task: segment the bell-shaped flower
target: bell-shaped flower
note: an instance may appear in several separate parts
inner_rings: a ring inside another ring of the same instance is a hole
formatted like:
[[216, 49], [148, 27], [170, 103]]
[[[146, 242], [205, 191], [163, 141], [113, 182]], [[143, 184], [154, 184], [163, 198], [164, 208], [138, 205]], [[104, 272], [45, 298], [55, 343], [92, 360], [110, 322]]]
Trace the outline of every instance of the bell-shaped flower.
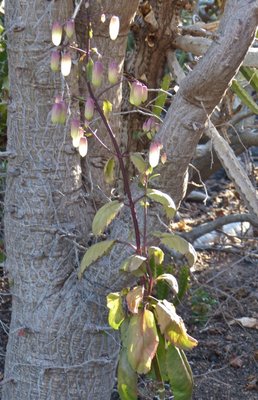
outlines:
[[155, 134], [158, 130], [159, 128], [159, 124], [154, 117], [150, 117], [144, 122], [143, 127], [143, 131], [147, 133], [150, 132], [151, 134]]
[[55, 46], [59, 46], [62, 40], [62, 26], [60, 22], [56, 21], [53, 23], [52, 30], [52, 41]]
[[88, 142], [86, 137], [84, 136], [80, 138], [79, 147], [79, 154], [82, 156], [80, 157], [85, 157], [87, 153], [88, 149]]
[[84, 131], [80, 126], [79, 128], [76, 133], [75, 131], [74, 133], [73, 142], [73, 146], [76, 148], [78, 148], [80, 144], [80, 140], [84, 135]]
[[100, 87], [102, 82], [103, 74], [103, 65], [100, 61], [96, 61], [93, 66], [92, 71], [92, 82], [93, 86], [98, 87]]
[[151, 143], [149, 151], [149, 163], [152, 168], [156, 167], [159, 163], [160, 155], [160, 150], [161, 150], [163, 146], [160, 142], [155, 141]]
[[71, 136], [72, 138], [76, 138], [78, 136], [79, 126], [80, 128], [80, 123], [79, 119], [78, 119], [75, 118], [71, 120]]
[[71, 19], [67, 21], [64, 27], [65, 32], [68, 39], [72, 38], [73, 34], [74, 36], [75, 26], [74, 21], [75, 20]]
[[94, 100], [90, 97], [89, 97], [86, 102], [85, 105], [85, 111], [84, 115], [86, 119], [86, 120], [90, 121], [93, 117], [94, 113]]
[[108, 80], [110, 84], [116, 84], [118, 82], [119, 76], [119, 68], [118, 64], [114, 61], [112, 61], [109, 63], [108, 70]]
[[60, 63], [60, 52], [57, 50], [53, 50], [51, 54], [51, 69], [53, 72], [57, 72], [59, 71]]
[[71, 58], [71, 54], [69, 52], [65, 52], [67, 53], [62, 54], [61, 63], [61, 72], [64, 77], [68, 76], [70, 74], [71, 70], [72, 62]]
[[118, 36], [120, 27], [120, 21], [118, 16], [112, 16], [110, 20], [109, 29], [109, 33], [111, 40], [115, 40]]
[[58, 96], [56, 99], [54, 104], [52, 108], [51, 115], [51, 120], [53, 124], [65, 124], [67, 115], [67, 107], [64, 101]]
[[147, 100], [147, 87], [148, 86], [144, 85], [138, 81], [134, 81], [131, 85], [130, 96], [130, 100], [129, 98], [130, 103], [136, 106], [138, 106], [143, 102]]

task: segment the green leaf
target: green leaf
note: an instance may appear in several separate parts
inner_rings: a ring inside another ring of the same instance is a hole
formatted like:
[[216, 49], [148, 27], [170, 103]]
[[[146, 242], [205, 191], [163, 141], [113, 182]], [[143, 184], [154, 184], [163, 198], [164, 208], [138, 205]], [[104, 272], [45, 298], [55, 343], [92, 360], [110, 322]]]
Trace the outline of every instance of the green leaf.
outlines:
[[189, 267], [187, 266], [183, 266], [180, 270], [179, 274], [178, 283], [179, 288], [178, 293], [175, 300], [173, 300], [174, 305], [177, 305], [181, 301], [187, 290], [189, 284], [190, 272]]
[[[164, 91], [160, 91], [154, 105], [153, 109], [153, 113], [159, 117], [160, 116], [162, 112], [166, 101], [168, 96], [168, 94], [163, 92]], [[161, 85], [161, 89], [165, 91], [168, 91], [170, 84], [172, 79], [170, 74], [166, 74], [163, 78]]]
[[113, 183], [113, 182], [115, 179], [114, 168], [115, 170], [115, 162], [114, 158], [110, 158], [106, 163], [104, 167], [104, 178], [106, 183], [109, 184]]
[[253, 99], [249, 94], [237, 80], [233, 80], [231, 86], [231, 88], [236, 95], [237, 95], [244, 105], [246, 105], [253, 113], [258, 114], [258, 106]]
[[166, 352], [166, 363], [169, 380], [174, 396], [174, 400], [191, 400], [192, 396], [193, 386], [193, 379], [191, 369], [189, 364], [183, 351], [171, 345], [169, 345]]
[[93, 66], [94, 64], [92, 59], [89, 59], [89, 60], [86, 66], [86, 71], [87, 81], [90, 82], [91, 82], [92, 78], [92, 74]]
[[138, 396], [137, 395], [137, 382], [138, 378], [137, 374], [131, 367], [128, 361], [127, 355], [127, 351], [124, 347], [120, 352], [118, 367], [117, 373], [118, 385], [118, 392], [121, 399], [122, 400], [137, 400]]
[[128, 330], [127, 343], [127, 352], [128, 360], [131, 366], [134, 370], [140, 374], [145, 374], [149, 372], [151, 368], [152, 359], [155, 356], [159, 341], [154, 315], [150, 310], [144, 309], [144, 310], [135, 315], [133, 315], [130, 319]]
[[149, 257], [154, 259], [155, 265], [161, 265], [163, 263], [164, 259], [164, 253], [160, 248], [155, 246], [150, 246], [148, 250]]
[[118, 330], [121, 324], [125, 318], [125, 315], [123, 310], [122, 301], [122, 297], [120, 292], [116, 292], [114, 293], [110, 293], [107, 297], [107, 307], [110, 309], [108, 319], [109, 324], [113, 329]]
[[180, 253], [185, 256], [190, 266], [194, 265], [196, 261], [197, 257], [197, 255], [192, 245], [180, 236], [171, 233], [158, 233], [161, 237], [161, 243], [165, 245], [171, 249], [176, 251]]
[[79, 279], [81, 279], [83, 274], [85, 271], [87, 267], [106, 254], [111, 250], [116, 241], [114, 240], [104, 240], [106, 241], [99, 242], [91, 246], [85, 253], [80, 265], [80, 269], [78, 275]]
[[119, 202], [117, 199], [106, 204], [99, 209], [96, 214], [93, 220], [92, 226], [92, 230], [94, 235], [100, 235], [116, 216], [125, 204]]
[[144, 173], [148, 168], [148, 165], [144, 160], [140, 153], [133, 153], [129, 155], [132, 162], [136, 168], [140, 173]]
[[110, 114], [112, 111], [112, 103], [107, 100], [104, 100], [103, 103], [103, 112], [106, 118], [107, 119], [108, 119]]
[[138, 270], [146, 260], [146, 257], [141, 256], [137, 255], [133, 255], [129, 257], [122, 263], [121, 270], [128, 272], [132, 272]]
[[147, 192], [147, 196], [151, 199], [163, 205], [168, 218], [173, 218], [176, 212], [176, 207], [174, 202], [170, 196], [169, 195], [158, 190], [152, 189], [148, 189]]
[[258, 70], [254, 68], [242, 66], [240, 67], [240, 71], [243, 75], [249, 84], [258, 92]]
[[162, 280], [167, 282], [167, 283], [176, 295], [178, 292], [178, 284], [176, 278], [171, 274], [165, 273], [161, 275], [159, 275], [156, 279], [156, 281], [158, 281]]
[[187, 334], [187, 330], [181, 317], [177, 315], [175, 308], [173, 304], [165, 300], [158, 302], [155, 308], [155, 312], [160, 329], [161, 333], [164, 334], [165, 339], [171, 343], [179, 348], [184, 349], [191, 349], [197, 345], [198, 343], [194, 338]]

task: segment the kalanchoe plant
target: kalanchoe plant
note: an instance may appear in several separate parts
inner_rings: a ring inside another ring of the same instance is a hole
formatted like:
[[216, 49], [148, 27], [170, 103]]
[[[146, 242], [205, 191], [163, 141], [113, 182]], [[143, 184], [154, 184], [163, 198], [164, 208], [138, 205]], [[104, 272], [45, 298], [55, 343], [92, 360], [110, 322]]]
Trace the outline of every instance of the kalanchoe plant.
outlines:
[[[175, 305], [181, 298], [187, 287], [188, 269], [196, 262], [196, 253], [192, 245], [178, 235], [170, 231], [148, 232], [147, 227], [149, 205], [153, 203], [162, 208], [164, 217], [171, 221], [176, 212], [176, 207], [170, 195], [151, 187], [152, 178], [157, 177], [155, 168], [166, 161], [165, 153], [161, 154], [162, 144], [154, 138], [166, 96], [160, 95], [154, 106], [155, 115], [144, 122], [143, 131], [150, 134], [151, 142], [148, 154], [131, 153], [129, 159], [138, 173], [138, 178], [142, 193], [139, 198], [133, 199], [127, 166], [128, 154], [122, 153], [109, 121], [112, 110], [112, 103], [107, 100], [102, 101], [95, 95], [94, 88], [100, 88], [103, 80], [104, 70], [102, 62], [94, 59], [97, 53], [91, 51], [92, 29], [89, 22], [87, 29], [88, 34], [87, 47], [85, 54], [88, 93], [84, 111], [86, 134], [79, 119], [74, 117], [71, 121], [71, 138], [80, 155], [84, 158], [88, 151], [88, 136], [93, 135], [111, 154], [104, 168], [105, 181], [109, 184], [113, 182], [116, 161], [120, 169], [124, 184], [125, 200], [113, 200], [102, 206], [95, 215], [92, 224], [92, 233], [100, 237], [125, 206], [129, 207], [134, 231], [134, 241], [125, 243], [131, 250], [131, 255], [122, 262], [121, 273], [135, 276], [135, 284], [124, 288], [119, 292], [109, 293], [107, 297], [107, 306], [109, 310], [108, 322], [114, 330], [120, 330], [122, 343], [118, 367], [118, 390], [122, 400], [138, 400], [137, 385], [138, 374], [149, 374], [157, 379], [161, 389], [165, 381], [169, 382], [176, 400], [191, 400], [193, 383], [191, 370], [184, 352], [197, 346], [197, 341], [188, 334], [183, 320], [176, 312]], [[109, 252], [119, 242], [118, 238], [102, 240], [89, 247], [82, 259], [78, 274], [80, 280], [87, 268]], [[179, 282], [165, 263], [164, 249], [181, 254], [185, 258], [187, 266], [183, 267]], [[136, 80], [130, 83], [130, 103], [138, 107], [147, 101], [148, 90], [146, 85]], [[94, 112], [100, 117], [114, 148], [110, 149], [97, 137], [97, 132], [92, 129]], [[67, 110], [64, 100], [57, 97], [52, 109], [51, 118], [53, 123], [65, 123]], [[108, 79], [111, 84], [118, 83], [118, 65], [113, 60], [108, 67]], [[109, 30], [111, 39], [115, 40], [119, 32], [119, 17], [113, 16], [110, 21]], [[136, 206], [140, 205], [144, 215], [143, 227], [140, 228]], [[59, 25], [56, 29], [59, 36], [54, 36], [53, 44], [60, 45], [62, 38], [62, 30]], [[67, 77], [69, 68], [62, 67], [63, 58], [69, 55], [68, 51], [62, 55], [61, 68], [62, 74]], [[162, 91], [167, 90], [170, 80], [169, 75], [162, 81]], [[67, 38], [72, 36], [72, 27], [68, 21], [65, 26]], [[57, 55], [53, 56], [54, 69], [57, 68]], [[169, 300], [165, 297], [169, 288]]]
[[62, 39], [62, 35], [63, 31], [62, 28], [62, 24], [60, 22], [56, 21], [55, 21], [52, 28], [52, 41], [55, 46], [59, 46], [61, 43]]

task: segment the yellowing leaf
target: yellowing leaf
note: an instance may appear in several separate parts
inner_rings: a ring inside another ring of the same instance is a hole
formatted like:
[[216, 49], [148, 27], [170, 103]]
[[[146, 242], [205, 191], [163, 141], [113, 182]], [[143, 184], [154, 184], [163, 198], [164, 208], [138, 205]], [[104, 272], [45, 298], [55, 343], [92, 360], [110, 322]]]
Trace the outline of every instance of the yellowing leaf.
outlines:
[[114, 293], [110, 293], [107, 297], [107, 307], [110, 309], [109, 314], [108, 320], [109, 324], [113, 329], [118, 330], [121, 324], [125, 318], [125, 316], [122, 305], [122, 298], [121, 293], [118, 292]]
[[157, 281], [163, 280], [167, 282], [168, 284], [172, 289], [175, 294], [179, 293], [178, 292], [178, 284], [176, 278], [172, 275], [167, 273], [163, 273], [165, 274], [160, 275], [156, 278], [156, 282]]
[[146, 257], [141, 256], [137, 255], [133, 255], [129, 257], [122, 263], [121, 270], [128, 272], [132, 272], [135, 271], [140, 268], [142, 264], [146, 261]]
[[107, 184], [111, 184], [114, 181], [115, 177], [114, 172], [115, 162], [114, 158], [110, 158], [106, 163], [104, 169], [104, 177], [105, 181]]
[[156, 353], [157, 348], [159, 341], [155, 320], [153, 313], [149, 310], [145, 309], [132, 317], [129, 323], [127, 339], [127, 352], [128, 360], [131, 366], [134, 370], [140, 374], [145, 374], [151, 370], [151, 364], [152, 360]]
[[100, 235], [105, 229], [112, 221], [113, 220], [124, 205], [124, 204], [116, 200], [115, 200], [106, 204], [99, 209], [95, 216], [93, 220], [92, 226], [92, 230], [94, 235]]
[[153, 257], [154, 257], [155, 266], [156, 265], [161, 265], [164, 260], [164, 253], [160, 248], [155, 246], [151, 246], [148, 251], [150, 258]]
[[87, 267], [111, 250], [116, 241], [114, 240], [106, 240], [101, 242], [100, 242], [93, 245], [87, 250], [81, 262], [80, 267], [79, 273], [78, 275], [79, 279], [81, 279], [83, 274]]
[[108, 119], [110, 114], [112, 111], [112, 103], [107, 100], [104, 100], [103, 103], [103, 112], [106, 118], [107, 119]]
[[161, 243], [178, 252], [184, 255], [186, 258], [190, 266], [191, 266], [196, 262], [197, 256], [197, 255], [192, 245], [184, 239], [178, 235], [166, 233], [162, 233], [161, 236]]
[[148, 165], [144, 160], [140, 153], [132, 153], [130, 156], [130, 158], [132, 162], [137, 169], [140, 173], [144, 173], [148, 168]]
[[181, 317], [176, 314], [176, 310], [172, 303], [165, 300], [158, 302], [155, 309], [156, 314], [158, 323], [159, 324], [161, 333], [163, 333], [167, 341], [168, 341], [179, 348], [184, 349], [191, 349], [199, 343], [196, 340], [187, 334], [187, 330]]
[[129, 311], [134, 314], [137, 314], [139, 306], [143, 300], [144, 288], [143, 286], [136, 286], [130, 291], [128, 293], [126, 297], [127, 305]]
[[137, 400], [138, 396], [137, 395], [137, 382], [138, 378], [137, 374], [131, 367], [128, 361], [127, 355], [127, 351], [124, 347], [120, 352], [118, 367], [117, 373], [118, 385], [118, 390], [121, 400]]
[[169, 195], [158, 190], [152, 189], [148, 189], [147, 192], [147, 196], [153, 200], [163, 205], [168, 218], [173, 218], [176, 212], [176, 207], [174, 202], [170, 196]]
[[192, 400], [193, 383], [193, 379], [191, 369], [189, 364], [183, 351], [171, 345], [169, 345], [166, 352], [166, 364], [170, 385], [171, 385], [174, 397], [174, 400]]

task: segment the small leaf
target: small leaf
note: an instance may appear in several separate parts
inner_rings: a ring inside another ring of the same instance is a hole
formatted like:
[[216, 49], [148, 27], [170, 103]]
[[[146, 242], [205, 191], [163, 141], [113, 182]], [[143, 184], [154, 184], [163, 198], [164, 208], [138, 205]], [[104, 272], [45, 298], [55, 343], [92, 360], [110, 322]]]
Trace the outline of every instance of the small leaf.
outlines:
[[170, 196], [169, 195], [158, 190], [152, 189], [148, 189], [147, 192], [147, 196], [151, 199], [163, 205], [168, 218], [173, 218], [176, 212], [176, 207], [174, 202]]
[[140, 268], [145, 261], [146, 261], [146, 257], [141, 256], [137, 255], [133, 255], [129, 257], [122, 263], [121, 270], [128, 272], [132, 272], [135, 271]]
[[166, 364], [170, 385], [171, 385], [174, 397], [175, 400], [192, 400], [193, 383], [193, 379], [191, 369], [189, 364], [183, 351], [171, 345], [169, 345], [166, 352]]
[[246, 105], [253, 113], [258, 114], [258, 106], [253, 99], [249, 94], [237, 80], [233, 80], [231, 86], [232, 91], [237, 95], [244, 105]]
[[138, 396], [137, 395], [137, 382], [138, 378], [137, 374], [131, 367], [128, 361], [127, 355], [127, 351], [124, 347], [120, 352], [119, 359], [117, 374], [118, 384], [118, 390], [121, 400], [137, 400]]
[[190, 266], [194, 265], [196, 261], [197, 257], [197, 255], [192, 245], [180, 236], [173, 234], [166, 233], [162, 233], [161, 236], [161, 243], [178, 252], [184, 255], [186, 258]]
[[148, 168], [148, 166], [146, 162], [144, 160], [141, 154], [139, 153], [132, 153], [130, 156], [130, 158], [132, 162], [137, 169], [140, 173], [144, 173]]
[[168, 96], [168, 94], [163, 92], [168, 90], [172, 79], [170, 74], [166, 74], [163, 78], [161, 85], [161, 88], [163, 91], [160, 91], [154, 105], [153, 109], [153, 113], [159, 117], [160, 116], [162, 112], [166, 101]]
[[93, 245], [87, 250], [81, 262], [80, 267], [79, 273], [78, 275], [79, 279], [81, 279], [84, 272], [88, 266], [89, 266], [100, 258], [102, 257], [110, 251], [114, 245], [116, 241], [114, 240], [106, 240], [101, 242], [100, 242]]
[[104, 167], [104, 178], [106, 183], [108, 184], [112, 184], [114, 182], [115, 178], [115, 162], [114, 158], [110, 158], [106, 163]]
[[127, 305], [129, 311], [133, 314], [137, 314], [138, 312], [139, 307], [143, 299], [144, 291], [144, 287], [142, 286], [137, 286], [128, 292], [128, 293], [126, 297]]
[[166, 281], [176, 295], [178, 292], [178, 284], [176, 278], [172, 275], [167, 273], [163, 273], [165, 274], [159, 275], [156, 279], [156, 281], [160, 281], [161, 280]]
[[163, 263], [164, 259], [164, 253], [160, 248], [155, 246], [150, 246], [148, 250], [149, 256], [151, 259], [153, 256], [155, 264], [156, 265], [161, 265]]
[[240, 71], [251, 86], [258, 92], [258, 70], [254, 68], [241, 66], [240, 69]]
[[103, 103], [103, 112], [106, 118], [107, 119], [108, 119], [110, 114], [112, 111], [112, 103], [107, 100], [104, 100]]
[[150, 371], [151, 367], [151, 363], [154, 356], [155, 356], [159, 341], [155, 320], [153, 313], [149, 310], [145, 309], [137, 314], [132, 316], [129, 323], [127, 341], [127, 352], [128, 360], [131, 366], [134, 370], [140, 374], [145, 374]]
[[115, 200], [106, 204], [99, 209], [96, 214], [93, 220], [92, 226], [92, 230], [94, 235], [100, 235], [116, 216], [122, 208], [125, 205], [116, 200]]
[[118, 330], [122, 322], [124, 321], [125, 317], [122, 304], [122, 297], [120, 292], [115, 292], [117, 293], [110, 293], [107, 297], [107, 307], [110, 309], [109, 314], [108, 320], [109, 324], [113, 329]]
[[157, 317], [158, 325], [159, 323], [161, 333], [165, 336], [166, 340], [178, 347], [182, 349], [191, 349], [199, 343], [193, 338], [187, 334], [187, 330], [181, 317], [176, 314], [175, 308], [173, 304], [165, 300], [158, 302], [155, 308], [155, 312]]

